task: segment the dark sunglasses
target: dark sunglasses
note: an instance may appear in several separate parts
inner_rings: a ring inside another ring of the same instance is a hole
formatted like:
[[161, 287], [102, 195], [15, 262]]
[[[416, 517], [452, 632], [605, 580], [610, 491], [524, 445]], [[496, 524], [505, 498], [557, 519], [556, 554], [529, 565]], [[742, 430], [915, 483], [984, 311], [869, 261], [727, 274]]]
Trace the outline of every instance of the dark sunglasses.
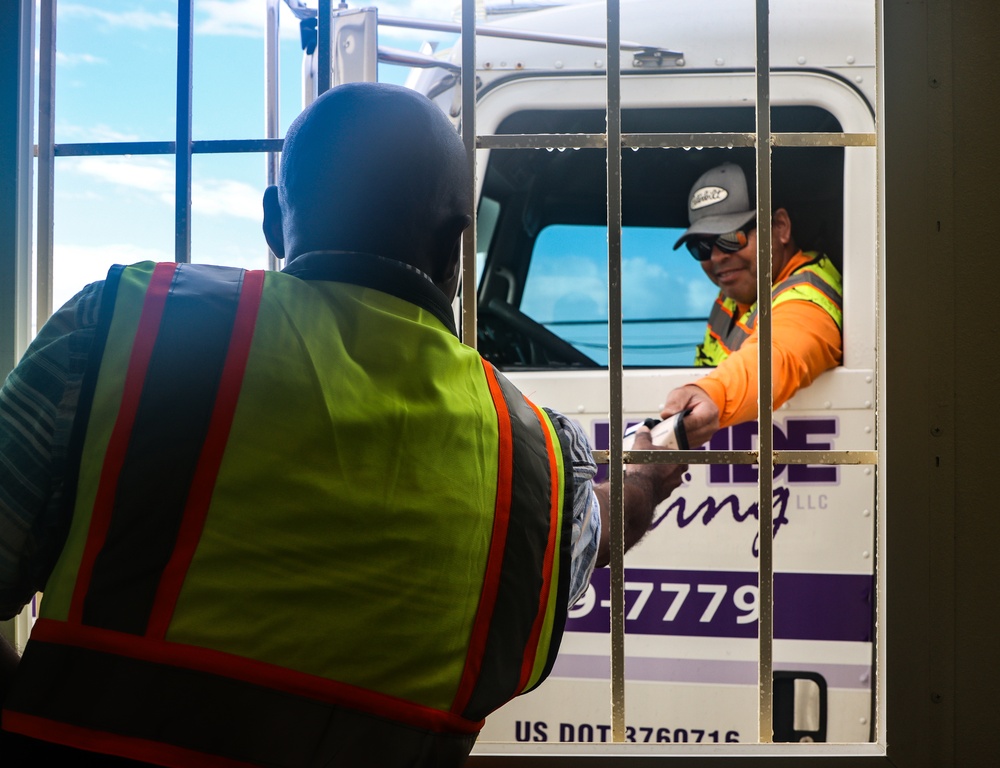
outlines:
[[699, 261], [710, 260], [714, 246], [725, 253], [734, 253], [747, 245], [749, 233], [756, 228], [756, 222], [753, 220], [741, 228], [729, 233], [714, 237], [690, 238], [685, 243], [692, 256]]

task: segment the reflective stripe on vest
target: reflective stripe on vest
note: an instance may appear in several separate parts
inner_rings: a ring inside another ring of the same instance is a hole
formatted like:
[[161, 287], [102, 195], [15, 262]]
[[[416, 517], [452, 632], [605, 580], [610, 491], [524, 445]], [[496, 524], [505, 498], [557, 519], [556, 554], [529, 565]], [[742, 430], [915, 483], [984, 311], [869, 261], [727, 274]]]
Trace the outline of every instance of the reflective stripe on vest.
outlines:
[[[556, 654], [566, 612], [572, 496], [571, 465], [549, 419], [476, 355], [483, 381], [475, 384], [493, 405], [500, 436], [498, 446], [484, 446], [498, 466], [490, 510], [485, 510], [488, 554], [479, 599], [469, 602], [475, 612], [460, 621], [471, 629], [447, 705], [434, 706], [277, 663], [269, 657], [228, 649], [242, 627], [223, 618], [192, 639], [192, 619], [205, 615], [206, 599], [191, 597], [205, 569], [196, 566], [212, 549], [212, 515], [234, 480], [264, 472], [287, 473], [278, 456], [269, 456], [275, 466], [234, 468], [226, 440], [233, 428], [234, 445], [254, 421], [242, 413], [241, 387], [253, 381], [257, 312], [285, 290], [293, 299], [302, 281], [287, 276], [201, 266], [164, 264], [113, 270], [105, 286], [105, 307], [97, 349], [104, 351], [97, 382], [84, 382], [98, 401], [80, 413], [105, 413], [112, 400], [113, 424], [85, 418], [88, 446], [106, 444], [98, 473], [81, 471], [72, 531], [52, 577], [4, 717], [7, 728], [44, 739], [168, 765], [304, 764], [350, 753], [348, 744], [364, 735], [369, 755], [384, 754], [386, 764], [421, 754], [439, 755], [442, 764], [467, 753], [486, 713], [545, 678]], [[361, 629], [338, 617], [332, 646], [358, 636]], [[379, 293], [369, 297], [383, 311], [404, 305]], [[244, 594], [232, 594], [223, 608], [238, 615]], [[318, 605], [302, 621], [327, 624]], [[252, 573], [271, 561], [232, 563]], [[143, 296], [139, 303], [113, 300], [121, 292]], [[364, 641], [385, 634], [366, 625]], [[433, 635], [437, 621], [415, 629]], [[171, 400], [180, 401], [176, 412], [162, 410]], [[423, 323], [441, 326], [414, 308]], [[109, 692], [94, 701], [95, 689]], [[406, 645], [397, 654], [406, 663]], [[373, 532], [390, 533], [376, 523]]]
[[[772, 308], [786, 301], [803, 300], [817, 304], [831, 316], [838, 328], [842, 328], [842, 314], [841, 277], [839, 272], [827, 257], [810, 254], [813, 258], [799, 267], [787, 278], [772, 288]], [[734, 351], [740, 348], [756, 328], [758, 311], [756, 303], [739, 318], [734, 318], [738, 303], [720, 294], [716, 300], [709, 317], [704, 341], [697, 348], [695, 366], [717, 366]]]
[[[512, 429], [510, 458], [522, 472], [530, 465], [551, 478], [547, 488], [515, 482], [509, 522], [496, 517], [484, 589], [465, 671], [453, 709], [474, 720], [482, 719], [496, 708], [496, 701], [505, 701], [538, 685], [549, 672], [557, 653], [568, 606], [570, 530], [571, 515], [567, 511], [562, 522], [557, 516], [564, 510], [572, 510], [572, 464], [557, 442], [555, 430], [547, 416], [530, 402], [513, 385], [483, 361], [498, 410], [504, 409]], [[535, 575], [517, 564], [537, 559], [542, 555], [545, 562], [537, 605], [518, 604], [517, 595], [497, 591], [505, 579], [524, 580]], [[544, 539], [534, 510], [546, 508], [553, 510]], [[501, 457], [501, 486], [512, 468]], [[507, 648], [525, 648], [519, 660], [503, 651]], [[496, 548], [501, 539], [507, 541], [503, 552]], [[537, 427], [542, 428], [541, 442], [537, 438]], [[532, 528], [538, 529], [537, 535], [531, 535]], [[544, 555], [538, 550], [544, 543]]]
[[[740, 318], [735, 318], [736, 302], [720, 295], [715, 302], [709, 317], [705, 343], [699, 347], [697, 365], [717, 365], [717, 362], [709, 362], [716, 357], [707, 350], [720, 349], [726, 357], [733, 351], [740, 348], [753, 331], [753, 325], [747, 324], [756, 320], [756, 310], [746, 313]], [[715, 341], [714, 345], [709, 342], [709, 338]]]

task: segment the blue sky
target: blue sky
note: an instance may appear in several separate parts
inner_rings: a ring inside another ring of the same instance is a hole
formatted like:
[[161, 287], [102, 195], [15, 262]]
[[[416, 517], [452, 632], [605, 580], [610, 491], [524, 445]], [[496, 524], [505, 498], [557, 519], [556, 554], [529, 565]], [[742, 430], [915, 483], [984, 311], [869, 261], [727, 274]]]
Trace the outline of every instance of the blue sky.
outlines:
[[[55, 134], [57, 143], [108, 141], [170, 141], [175, 133], [176, 0], [77, 0], [58, 4]], [[62, 304], [86, 283], [103, 278], [110, 264], [174, 259], [174, 162], [172, 156], [58, 157], [55, 176], [54, 307]], [[195, 140], [261, 138], [264, 134], [264, 0], [197, 0], [195, 7], [193, 134]], [[263, 154], [207, 155], [198, 154], [192, 160], [192, 260], [257, 268], [266, 266], [267, 251], [260, 230], [261, 196], [266, 180]], [[668, 250], [677, 234], [626, 232], [624, 240], [626, 318], [705, 317], [716, 291], [692, 260]], [[602, 231], [575, 237], [563, 236], [546, 241], [563, 267], [573, 259], [587, 261], [586, 275], [599, 275], [583, 285], [583, 272], [574, 274], [573, 293], [593, 295], [598, 316], [606, 319], [606, 239]], [[281, 2], [281, 135], [301, 109], [301, 51], [297, 19]], [[377, 3], [381, 14], [457, 21], [461, 0], [387, 0]], [[545, 322], [566, 292], [566, 279], [538, 267], [529, 279], [560, 290], [534, 292], [541, 300], [532, 313]], [[380, 45], [416, 50], [427, 38], [449, 45], [455, 36], [422, 31], [381, 30]], [[673, 342], [680, 326], [632, 326], [636, 344]], [[691, 346], [664, 359], [659, 352], [638, 349], [633, 364], [684, 364], [691, 359]], [[589, 354], [606, 339], [606, 329], [573, 329], [587, 338]], [[398, 67], [381, 67], [380, 79], [402, 83], [409, 71]], [[701, 326], [689, 323], [682, 331], [691, 342], [700, 340]]]
[[[175, 128], [176, 0], [145, 0], [141, 3], [118, 0], [83, 0], [58, 4], [55, 134], [57, 143], [173, 140]], [[174, 164], [171, 156], [121, 157], [58, 158], [55, 171], [54, 304], [58, 306], [86, 283], [103, 277], [109, 265], [147, 259], [173, 259], [174, 223], [173, 194]], [[198, 0], [195, 4], [193, 135], [195, 139], [259, 138], [264, 135], [263, 33], [265, 18], [263, 0]], [[192, 260], [260, 267], [265, 265], [266, 251], [260, 231], [260, 198], [266, 180], [263, 155], [196, 155], [193, 160]], [[301, 109], [301, 52], [297, 19], [281, 3], [281, 133]], [[460, 3], [455, 0], [399, 0], [379, 3], [380, 13], [450, 20]], [[405, 37], [382, 36], [381, 43], [395, 47], [416, 49], [429, 32]], [[383, 78], [402, 82], [406, 71], [388, 67]]]

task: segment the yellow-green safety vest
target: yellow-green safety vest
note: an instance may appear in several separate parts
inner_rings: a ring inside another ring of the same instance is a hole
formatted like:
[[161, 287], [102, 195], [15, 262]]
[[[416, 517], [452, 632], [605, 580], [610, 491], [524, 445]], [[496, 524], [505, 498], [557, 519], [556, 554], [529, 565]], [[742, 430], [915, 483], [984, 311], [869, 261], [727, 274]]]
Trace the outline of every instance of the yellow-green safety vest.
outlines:
[[[806, 252], [811, 259], [799, 267], [787, 278], [772, 287], [772, 308], [786, 301], [803, 300], [815, 303], [829, 313], [839, 328], [842, 328], [842, 278], [840, 272], [828, 257]], [[734, 351], [739, 349], [757, 327], [757, 305], [756, 301], [742, 316], [738, 316], [738, 306], [736, 301], [720, 293], [711, 311], [703, 342], [696, 349], [695, 366], [717, 366]]]
[[551, 420], [455, 336], [450, 304], [426, 277], [399, 263], [359, 253], [301, 255], [282, 273], [182, 264], [147, 264], [112, 268], [104, 285], [97, 339], [83, 387], [71, 453], [78, 457], [70, 532], [44, 593], [39, 617], [4, 712], [4, 728], [33, 737], [164, 765], [347, 765], [458, 764], [469, 752], [486, 714], [545, 678], [557, 653], [567, 606], [573, 470]]

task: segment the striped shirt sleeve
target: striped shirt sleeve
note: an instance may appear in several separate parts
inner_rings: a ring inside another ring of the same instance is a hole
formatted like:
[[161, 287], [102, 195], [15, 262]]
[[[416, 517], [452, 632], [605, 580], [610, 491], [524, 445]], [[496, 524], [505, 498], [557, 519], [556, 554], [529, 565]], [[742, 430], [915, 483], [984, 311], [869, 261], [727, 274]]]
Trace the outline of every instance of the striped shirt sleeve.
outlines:
[[0, 619], [15, 616], [37, 591], [42, 590], [64, 540], [69, 521], [60, 520], [60, 503], [67, 448], [86, 361], [94, 335], [103, 282], [87, 286], [48, 320], [0, 390]]
[[601, 533], [601, 524], [599, 503], [593, 488], [593, 480], [597, 471], [597, 466], [592, 457], [590, 444], [581, 427], [577, 422], [549, 409], [546, 409], [563, 442], [569, 445], [574, 481], [573, 500], [573, 517], [571, 539], [572, 550], [570, 572], [569, 606], [573, 605], [582, 595], [588, 586], [595, 565]]

